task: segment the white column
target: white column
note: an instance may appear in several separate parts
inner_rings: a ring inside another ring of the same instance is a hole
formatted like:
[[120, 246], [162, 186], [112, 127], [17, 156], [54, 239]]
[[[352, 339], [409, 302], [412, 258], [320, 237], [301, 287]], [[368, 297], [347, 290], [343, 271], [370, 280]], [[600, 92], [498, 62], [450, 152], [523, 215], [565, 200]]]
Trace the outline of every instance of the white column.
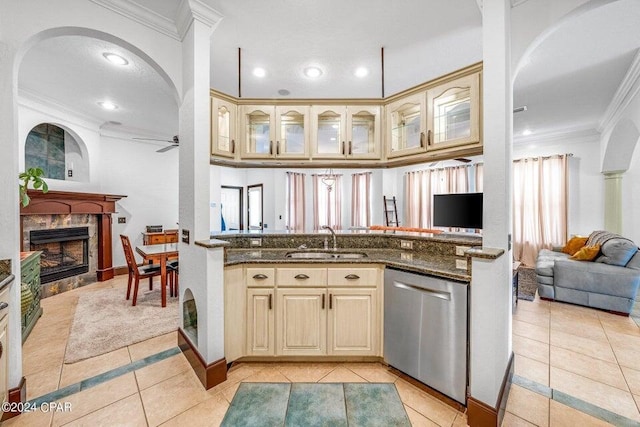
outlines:
[[22, 353], [20, 309], [20, 266], [18, 256], [20, 244], [19, 234], [18, 166], [19, 162], [18, 156], [17, 87], [17, 47], [3, 35], [0, 39], [0, 150], [3, 160], [0, 170], [0, 185], [3, 189], [0, 209], [0, 259], [10, 259], [12, 263], [12, 270], [16, 278], [9, 291], [9, 301], [8, 360], [8, 388], [17, 388], [22, 377]]
[[476, 258], [472, 259], [472, 278], [470, 294], [470, 393], [472, 397], [494, 408], [511, 352], [511, 282], [510, 277], [512, 256], [509, 246], [509, 238], [512, 228], [512, 191], [511, 178], [512, 156], [512, 91], [510, 65], [510, 0], [484, 0], [483, 5], [483, 127], [484, 159], [483, 247], [503, 249], [506, 253], [495, 260]]
[[622, 233], [622, 178], [624, 172], [618, 171], [614, 172], [604, 172], [605, 186], [605, 201], [604, 224], [607, 231], [620, 234]]
[[179, 113], [180, 154], [179, 159], [179, 213], [180, 241], [185, 230], [189, 232], [189, 243], [180, 243], [180, 319], [182, 319], [182, 306], [185, 291], [190, 288], [195, 300], [198, 319], [198, 351], [207, 364], [224, 358], [223, 287], [223, 261], [221, 248], [209, 250], [193, 243], [199, 240], [208, 240], [210, 235], [210, 187], [220, 185], [218, 177], [217, 182], [210, 182], [210, 110], [209, 103], [210, 81], [210, 37], [221, 16], [211, 8], [196, 0], [184, 0], [180, 6], [178, 24], [182, 34], [182, 65], [183, 97]]

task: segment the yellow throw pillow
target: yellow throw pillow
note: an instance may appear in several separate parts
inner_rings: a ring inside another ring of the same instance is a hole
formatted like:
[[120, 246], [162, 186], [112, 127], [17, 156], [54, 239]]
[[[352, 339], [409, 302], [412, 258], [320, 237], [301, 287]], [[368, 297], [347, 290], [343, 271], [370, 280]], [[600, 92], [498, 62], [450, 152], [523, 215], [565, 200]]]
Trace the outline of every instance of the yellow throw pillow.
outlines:
[[592, 261], [596, 258], [600, 251], [600, 245], [597, 244], [592, 246], [584, 246], [572, 256], [569, 258], [571, 259], [583, 261]]
[[584, 237], [576, 236], [577, 237], [572, 237], [562, 249], [562, 252], [573, 256], [577, 252], [587, 243], [588, 237]]

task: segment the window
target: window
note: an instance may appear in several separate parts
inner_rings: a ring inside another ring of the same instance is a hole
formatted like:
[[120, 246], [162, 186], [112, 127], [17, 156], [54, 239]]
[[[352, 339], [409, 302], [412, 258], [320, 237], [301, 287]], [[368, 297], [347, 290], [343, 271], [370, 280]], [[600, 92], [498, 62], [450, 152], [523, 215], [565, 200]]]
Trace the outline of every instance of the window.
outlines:
[[371, 215], [371, 172], [367, 172], [365, 173], [357, 173], [352, 175], [352, 195], [351, 200], [352, 204], [351, 208], [351, 227], [370, 227]]
[[286, 177], [287, 206], [286, 217], [286, 230], [304, 231], [305, 227], [305, 217], [304, 213], [305, 209], [305, 174], [301, 173], [287, 172]]
[[341, 218], [341, 175], [329, 173], [330, 174], [323, 174], [313, 175], [314, 209], [314, 230], [322, 229], [323, 226], [328, 225], [335, 229], [342, 229]]

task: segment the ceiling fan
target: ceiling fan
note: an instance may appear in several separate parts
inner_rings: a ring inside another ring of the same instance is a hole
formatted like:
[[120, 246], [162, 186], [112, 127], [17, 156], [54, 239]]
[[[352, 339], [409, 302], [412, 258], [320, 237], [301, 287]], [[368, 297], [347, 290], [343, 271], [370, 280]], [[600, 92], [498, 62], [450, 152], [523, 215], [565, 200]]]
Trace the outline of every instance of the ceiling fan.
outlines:
[[167, 146], [156, 150], [156, 152], [161, 153], [168, 151], [179, 146], [179, 139], [178, 135], [174, 135], [171, 140], [152, 138], [147, 138], [135, 137], [132, 139], [139, 140], [156, 141], [167, 142], [171, 144]]

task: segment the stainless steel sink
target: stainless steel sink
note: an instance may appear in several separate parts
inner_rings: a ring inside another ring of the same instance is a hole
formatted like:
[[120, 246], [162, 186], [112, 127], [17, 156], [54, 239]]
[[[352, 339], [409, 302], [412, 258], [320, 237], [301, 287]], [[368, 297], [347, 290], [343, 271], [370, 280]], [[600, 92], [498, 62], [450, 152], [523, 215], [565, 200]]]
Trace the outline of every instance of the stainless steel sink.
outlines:
[[367, 254], [359, 252], [289, 252], [284, 256], [288, 258], [301, 259], [358, 259], [367, 257]]

